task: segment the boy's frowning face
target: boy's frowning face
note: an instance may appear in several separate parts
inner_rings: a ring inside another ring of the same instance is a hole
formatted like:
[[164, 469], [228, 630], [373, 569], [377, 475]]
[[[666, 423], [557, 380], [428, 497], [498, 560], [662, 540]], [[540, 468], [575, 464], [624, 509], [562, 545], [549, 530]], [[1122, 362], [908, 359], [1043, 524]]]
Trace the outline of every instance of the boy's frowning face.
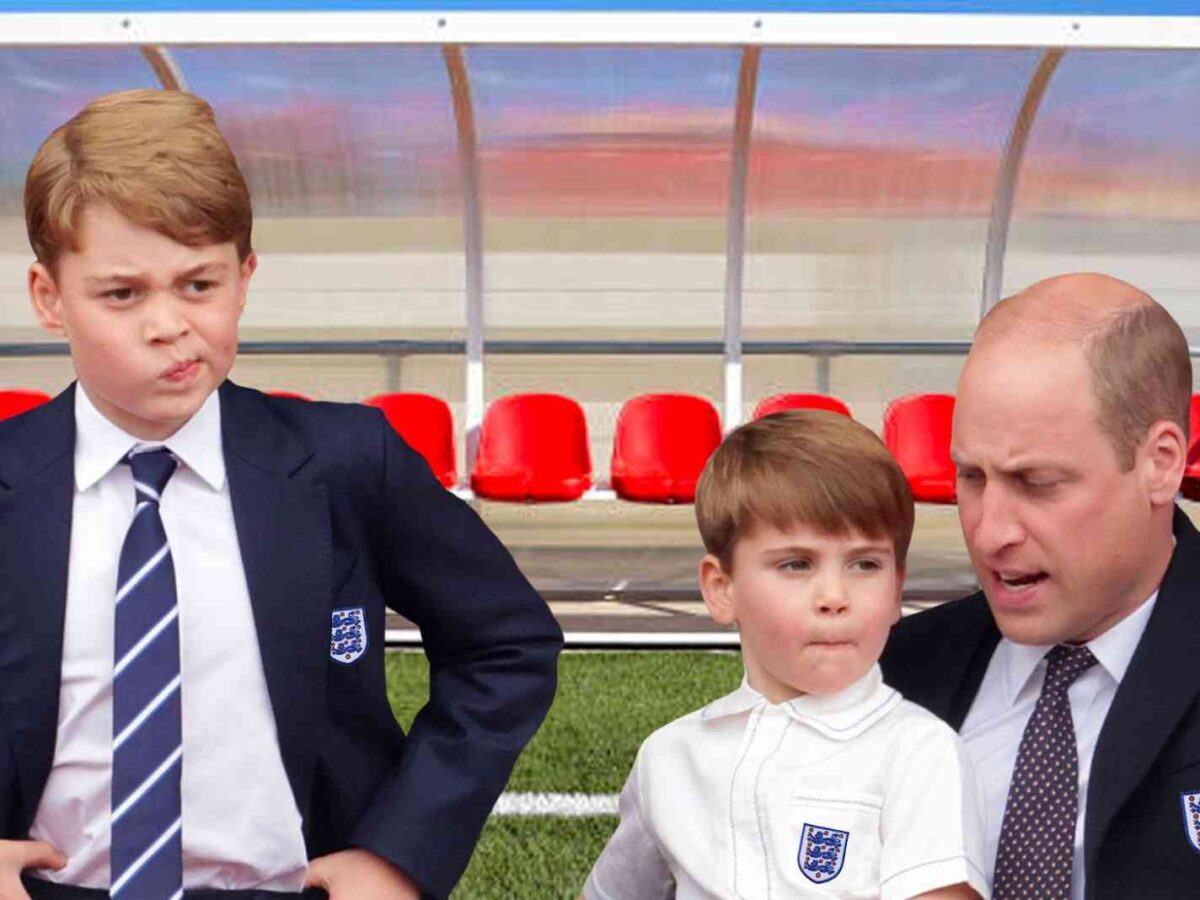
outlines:
[[872, 539], [859, 535], [835, 536], [801, 524], [783, 531], [761, 522], [735, 543], [731, 573], [723, 570], [714, 556], [706, 557], [701, 569], [701, 584], [710, 613], [719, 622], [738, 624], [746, 670], [752, 686], [774, 703], [805, 693], [831, 693], [844, 689], [864, 675], [879, 658], [892, 625], [899, 619], [903, 573], [898, 568], [890, 539]]
[[28, 286], [38, 320], [48, 332], [67, 336], [79, 382], [98, 409], [121, 429], [143, 439], [160, 440], [172, 434], [190, 418], [227, 376], [236, 356], [239, 320], [256, 262], [253, 254], [241, 263], [233, 242], [191, 248], [148, 228], [137, 225], [108, 206], [87, 207], [80, 218], [79, 251], [64, 250], [57, 259], [55, 276], [39, 263], [31, 267]]

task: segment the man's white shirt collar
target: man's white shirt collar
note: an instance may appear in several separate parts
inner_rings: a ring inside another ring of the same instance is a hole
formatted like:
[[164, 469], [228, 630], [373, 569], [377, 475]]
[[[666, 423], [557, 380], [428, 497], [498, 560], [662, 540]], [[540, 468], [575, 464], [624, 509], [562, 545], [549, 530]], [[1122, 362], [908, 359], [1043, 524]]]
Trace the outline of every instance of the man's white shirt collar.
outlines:
[[76, 443], [75, 450], [75, 475], [76, 491], [85, 491], [97, 483], [135, 447], [166, 446], [185, 466], [193, 471], [214, 491], [222, 491], [225, 481], [225, 465], [221, 442], [221, 424], [219, 395], [215, 390], [200, 408], [179, 430], [164, 441], [148, 442], [130, 435], [109, 420], [96, 408], [81, 385], [77, 384], [75, 394]]
[[[1159, 590], [1155, 590], [1135, 611], [1087, 644], [1098, 663], [1117, 684], [1121, 682], [1140, 641], [1157, 600]], [[1019, 644], [1004, 638], [1001, 643], [1005, 656], [1004, 688], [1006, 705], [1011, 706], [1015, 704], [1045, 656], [1055, 645], [1035, 645]]]
[[[860, 734], [884, 716], [902, 699], [898, 692], [884, 684], [879, 665], [875, 664], [857, 681], [843, 690], [830, 694], [806, 694], [778, 704], [792, 718], [835, 740], [848, 740]], [[733, 692], [711, 703], [701, 711], [701, 718], [706, 719], [745, 713], [770, 702], [744, 678], [741, 686]]]

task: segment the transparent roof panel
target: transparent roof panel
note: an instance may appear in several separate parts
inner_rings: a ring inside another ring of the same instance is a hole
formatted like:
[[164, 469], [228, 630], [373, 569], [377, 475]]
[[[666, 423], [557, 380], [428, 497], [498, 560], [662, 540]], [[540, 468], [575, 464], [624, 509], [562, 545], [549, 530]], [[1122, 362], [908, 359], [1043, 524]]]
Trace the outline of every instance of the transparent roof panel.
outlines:
[[465, 331], [465, 308], [461, 178], [449, 81], [442, 51], [436, 47], [267, 47], [172, 49], [189, 88], [210, 101], [249, 181], [255, 209], [255, 244], [261, 257], [242, 331], [244, 339], [401, 338], [460, 339]]
[[518, 334], [551, 331], [566, 337], [716, 338], [721, 333], [725, 225], [732, 128], [740, 54], [736, 49], [636, 47], [471, 47], [466, 55], [477, 119], [485, 232], [488, 333]]
[[172, 49], [189, 88], [209, 100], [246, 174], [259, 216], [406, 217], [461, 215], [461, 194], [454, 120], [447, 73], [440, 47], [301, 47], [269, 46], [261, 47]]
[[747, 184], [747, 252], [744, 288], [744, 335], [747, 340], [784, 339], [932, 340], [969, 338], [977, 319], [988, 220], [1000, 157], [1012, 122], [1040, 55], [1036, 51], [819, 49], [766, 49], [762, 55]]
[[[114, 90], [159, 87], [153, 71], [136, 49], [53, 48], [21, 49], [0, 47], [0, 217], [23, 217], [22, 198], [25, 175], [33, 155], [49, 133], [70, 118], [97, 95]], [[9, 229], [2, 229], [5, 239], [0, 252], [29, 253], [28, 243], [10, 248], [8, 237]]]
[[470, 49], [468, 63], [475, 99], [489, 214], [584, 215], [723, 215], [728, 186], [728, 158], [739, 57], [736, 50], [623, 47], [557, 48], [477, 48]]
[[1135, 283], [1168, 307], [1195, 342], [1200, 335], [1200, 304], [1195, 303], [1195, 254], [1200, 242], [1200, 80], [1200, 53], [1193, 51], [1112, 51], [1068, 51], [1050, 82], [1031, 133], [1018, 186], [1004, 272], [1004, 291], [1009, 294], [1045, 277], [1071, 271], [1104, 271]]

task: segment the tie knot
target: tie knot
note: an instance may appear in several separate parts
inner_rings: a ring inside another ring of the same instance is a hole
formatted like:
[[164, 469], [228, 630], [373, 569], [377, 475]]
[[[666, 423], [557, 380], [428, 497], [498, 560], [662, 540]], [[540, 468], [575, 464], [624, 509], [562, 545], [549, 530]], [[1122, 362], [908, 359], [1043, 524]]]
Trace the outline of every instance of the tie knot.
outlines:
[[1077, 678], [1098, 661], [1086, 645], [1072, 646], [1060, 644], [1054, 647], [1047, 655], [1046, 687], [1065, 691]]
[[157, 503], [163, 490], [177, 466], [177, 462], [173, 455], [165, 448], [158, 448], [153, 450], [141, 452], [131, 452], [123, 459], [131, 468], [139, 502], [144, 500]]

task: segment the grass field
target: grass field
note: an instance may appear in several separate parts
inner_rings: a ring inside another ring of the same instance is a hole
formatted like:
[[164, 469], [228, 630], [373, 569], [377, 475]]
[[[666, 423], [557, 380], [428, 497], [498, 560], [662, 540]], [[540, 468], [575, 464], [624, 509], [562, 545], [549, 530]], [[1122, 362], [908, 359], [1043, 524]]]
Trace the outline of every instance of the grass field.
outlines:
[[[674, 652], [564, 653], [560, 661], [558, 695], [546, 721], [521, 757], [508, 786], [509, 791], [619, 793], [641, 740], [657, 727], [734, 689], [743, 675], [739, 654], [728, 652]], [[511, 900], [517, 898], [575, 898], [593, 862], [616, 824], [616, 817], [535, 817], [505, 816], [490, 819], [470, 866], [454, 895], [457, 900]], [[389, 695], [399, 721], [407, 728], [428, 693], [428, 670], [423, 656], [417, 652], [393, 652], [387, 659]]]

